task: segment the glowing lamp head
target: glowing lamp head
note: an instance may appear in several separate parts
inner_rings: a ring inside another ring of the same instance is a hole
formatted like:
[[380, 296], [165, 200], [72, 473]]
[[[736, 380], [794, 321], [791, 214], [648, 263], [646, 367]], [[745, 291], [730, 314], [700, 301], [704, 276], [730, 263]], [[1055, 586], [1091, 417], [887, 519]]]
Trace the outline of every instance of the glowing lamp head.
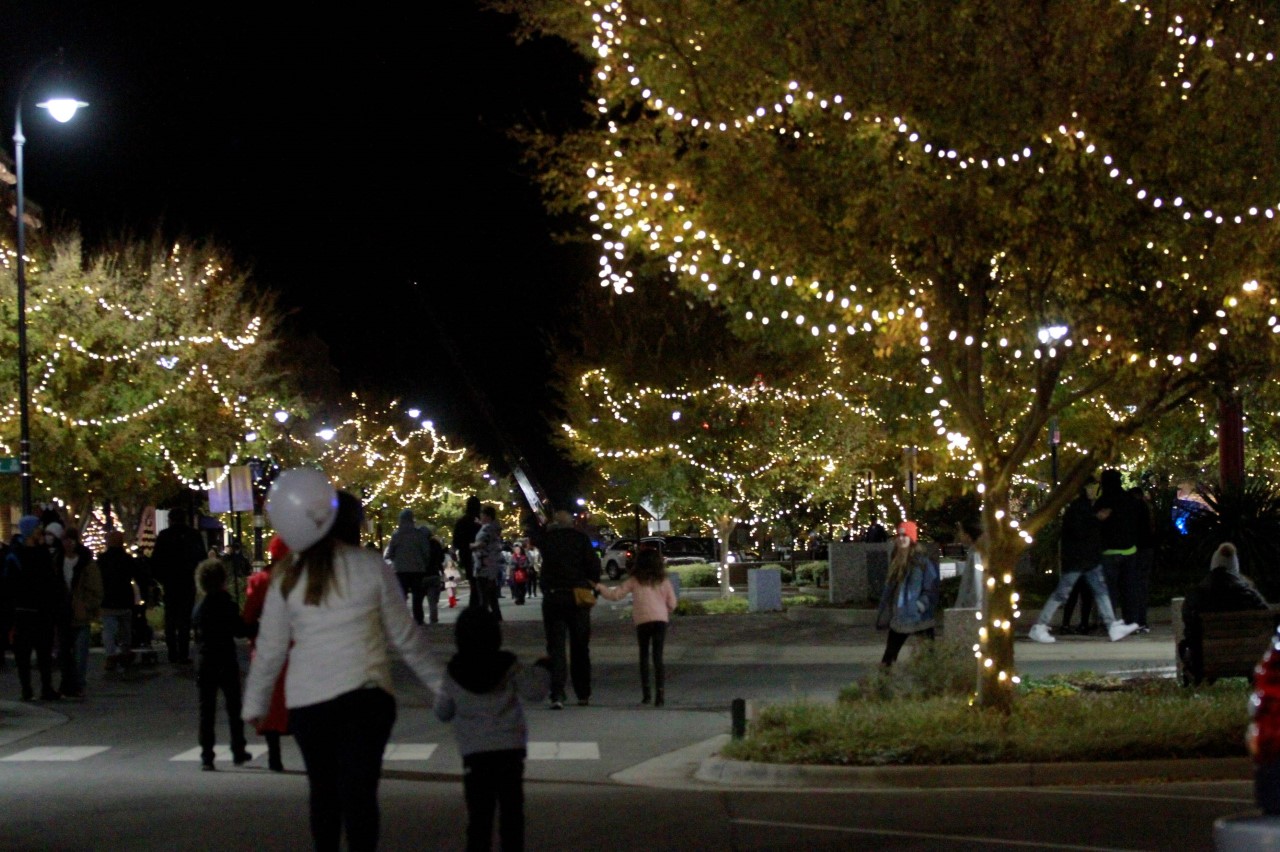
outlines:
[[326, 442], [331, 441], [336, 435], [336, 431], [331, 428], [326, 427], [318, 431], [316, 435]]
[[80, 108], [88, 106], [88, 103], [77, 99], [65, 98], [52, 98], [36, 105], [38, 107], [47, 110], [55, 120], [61, 123], [65, 123], [71, 120]]
[[283, 424], [288, 421], [290, 416], [289, 412], [282, 410], [278, 410], [273, 414], [274, 418], [278, 423]]

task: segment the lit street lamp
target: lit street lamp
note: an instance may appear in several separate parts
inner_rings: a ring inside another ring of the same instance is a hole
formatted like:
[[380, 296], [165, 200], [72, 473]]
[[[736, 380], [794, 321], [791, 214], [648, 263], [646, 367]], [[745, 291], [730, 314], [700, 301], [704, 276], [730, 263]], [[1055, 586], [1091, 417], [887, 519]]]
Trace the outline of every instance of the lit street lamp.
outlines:
[[[26, 335], [25, 276], [24, 163], [23, 151], [25, 142], [22, 127], [22, 110], [25, 91], [41, 68], [51, 62], [61, 61], [61, 53], [37, 64], [27, 74], [18, 90], [13, 136], [16, 183], [16, 246], [19, 396], [20, 434], [19, 462], [20, 466], [22, 511], [25, 516], [31, 514], [33, 509], [29, 411], [28, 363]], [[47, 109], [60, 124], [69, 121], [80, 107], [87, 106], [86, 102], [64, 97], [50, 99], [38, 104], [40, 108]]]

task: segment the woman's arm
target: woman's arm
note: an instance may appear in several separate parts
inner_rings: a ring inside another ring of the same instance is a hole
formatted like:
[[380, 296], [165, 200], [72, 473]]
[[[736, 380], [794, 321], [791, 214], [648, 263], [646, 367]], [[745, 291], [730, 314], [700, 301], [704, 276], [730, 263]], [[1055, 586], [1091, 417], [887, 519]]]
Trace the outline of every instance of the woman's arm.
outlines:
[[613, 587], [606, 586], [602, 583], [596, 582], [594, 586], [601, 596], [611, 601], [620, 601], [626, 597], [634, 589], [636, 582], [634, 578], [628, 577], [623, 583], [617, 586]]
[[443, 670], [429, 656], [429, 646], [422, 628], [413, 621], [397, 579], [391, 566], [379, 559], [381, 569], [378, 575], [381, 619], [386, 638], [396, 649], [401, 657], [410, 667], [420, 682], [427, 688], [430, 702], [434, 702], [435, 692], [439, 687]]

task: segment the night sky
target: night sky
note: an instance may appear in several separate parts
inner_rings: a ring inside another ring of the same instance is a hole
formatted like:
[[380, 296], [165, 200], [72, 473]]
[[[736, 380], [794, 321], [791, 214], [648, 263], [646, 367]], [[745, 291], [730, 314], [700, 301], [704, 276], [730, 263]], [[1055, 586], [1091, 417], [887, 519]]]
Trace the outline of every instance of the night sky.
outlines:
[[[90, 244], [124, 234], [210, 237], [233, 251], [259, 285], [279, 293], [290, 333], [325, 341], [339, 388], [383, 391], [420, 406], [442, 429], [497, 459], [507, 447], [526, 457], [552, 497], [569, 497], [570, 475], [547, 445], [546, 336], [564, 336], [568, 304], [593, 270], [587, 251], [555, 244], [550, 234], [572, 223], [550, 222], [507, 129], [519, 124], [558, 128], [582, 115], [584, 69], [561, 44], [515, 45], [509, 21], [456, 0], [400, 7], [378, 4], [286, 15], [267, 4], [7, 2], [0, 39], [4, 149], [12, 155], [12, 117], [19, 77], [36, 62], [63, 47], [66, 62], [33, 80], [25, 100], [27, 193], [54, 226], [79, 225]], [[90, 108], [62, 127], [31, 107], [60, 74]]]

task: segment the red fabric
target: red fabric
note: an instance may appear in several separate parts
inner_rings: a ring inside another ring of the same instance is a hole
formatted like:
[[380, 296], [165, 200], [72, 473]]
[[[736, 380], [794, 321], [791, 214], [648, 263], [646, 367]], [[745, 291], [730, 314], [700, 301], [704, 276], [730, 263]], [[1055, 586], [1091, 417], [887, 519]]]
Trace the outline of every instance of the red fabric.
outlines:
[[289, 549], [283, 540], [278, 535], [274, 535], [267, 546], [267, 552], [273, 563], [278, 562], [288, 555]]
[[[279, 675], [275, 684], [269, 710], [265, 717], [261, 719], [255, 727], [259, 735], [269, 732], [288, 733], [288, 712], [285, 700], [285, 677], [287, 670], [287, 661]], [[247, 583], [243, 617], [246, 623], [252, 626], [257, 625], [260, 619], [271, 583], [271, 571], [259, 571], [250, 576]]]

